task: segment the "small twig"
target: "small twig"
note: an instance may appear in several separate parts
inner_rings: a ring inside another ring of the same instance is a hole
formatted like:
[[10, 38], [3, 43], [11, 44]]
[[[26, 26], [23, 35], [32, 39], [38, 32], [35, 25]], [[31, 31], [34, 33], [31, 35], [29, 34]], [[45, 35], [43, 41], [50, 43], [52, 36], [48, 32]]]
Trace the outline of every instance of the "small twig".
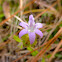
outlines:
[[14, 17], [16, 18], [21, 22], [23, 22], [22, 19], [15, 15]]
[[48, 41], [46, 45], [35, 57], [36, 58], [33, 58], [31, 62], [35, 62], [39, 60], [43, 54], [44, 54], [51, 44], [53, 44], [58, 37], [59, 37], [62, 32], [62, 28], [61, 28], [52, 39]]
[[42, 47], [48, 43], [45, 43], [43, 44], [39, 47], [32, 51], [26, 54], [21, 57], [20, 57], [12, 62], [15, 62], [28, 55], [33, 52]]
[[[48, 8], [51, 6], [49, 5], [45, 2], [41, 1], [41, 2], [36, 0], [35, 3], [41, 6], [41, 7], [44, 6]], [[56, 12], [57, 12], [55, 8], [51, 7], [50, 9]]]
[[57, 0], [57, 2], [60, 14], [61, 14], [62, 10], [61, 7], [62, 9], [61, 5], [61, 1], [59, 0]]
[[45, 42], [47, 41], [52, 33], [60, 23], [62, 20], [62, 16], [60, 19], [54, 27], [49, 33], [49, 34], [46, 39]]
[[52, 7], [56, 5], [58, 3], [56, 2], [54, 3], [48, 8], [44, 11], [37, 15], [35, 18], [36, 19], [47, 11]]
[[[20, 8], [22, 8], [23, 4], [23, 0], [20, 0]], [[21, 11], [20, 13], [21, 15], [21, 19], [22, 17], [22, 15], [23, 11]]]
[[32, 4], [35, 0], [33, 0], [30, 2], [25, 6], [21, 9], [20, 9], [12, 15], [6, 19], [1, 22], [0, 25], [0, 26], [4, 24], [6, 22], [11, 18], [15, 16], [13, 15], [15, 15], [25, 8]]
[[[12, 24], [12, 26], [18, 28], [18, 29], [22, 29], [22, 27], [18, 26], [16, 26]], [[7, 22], [4, 22], [7, 24], [11, 26], [11, 24]]]
[[54, 57], [54, 56], [57, 52], [59, 48], [60, 48], [62, 44], [62, 39], [60, 42], [53, 53], [52, 54], [52, 55], [49, 60], [49, 62], [51, 62], [51, 61]]

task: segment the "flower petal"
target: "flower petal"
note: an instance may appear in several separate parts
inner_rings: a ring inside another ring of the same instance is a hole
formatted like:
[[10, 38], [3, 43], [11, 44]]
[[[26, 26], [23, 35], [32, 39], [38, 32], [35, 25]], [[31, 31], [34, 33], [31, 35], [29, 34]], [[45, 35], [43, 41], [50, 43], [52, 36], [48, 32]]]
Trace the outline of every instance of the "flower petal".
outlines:
[[29, 32], [29, 36], [30, 44], [33, 44], [35, 40], [35, 32]]
[[34, 20], [34, 18], [32, 14], [29, 16], [29, 20]]
[[42, 28], [43, 27], [41, 23], [36, 23], [35, 26], [36, 24], [36, 28]]
[[25, 28], [29, 25], [28, 24], [24, 22], [20, 22], [22, 23], [18, 24], [24, 28]]
[[33, 15], [30, 15], [29, 18], [28, 25], [29, 23], [30, 27], [34, 25], [35, 24]]
[[43, 37], [43, 33], [38, 29], [36, 29], [35, 32], [37, 34], [42, 38]]
[[19, 38], [21, 38], [23, 35], [28, 33], [27, 29], [22, 29], [24, 30], [21, 30], [19, 34]]

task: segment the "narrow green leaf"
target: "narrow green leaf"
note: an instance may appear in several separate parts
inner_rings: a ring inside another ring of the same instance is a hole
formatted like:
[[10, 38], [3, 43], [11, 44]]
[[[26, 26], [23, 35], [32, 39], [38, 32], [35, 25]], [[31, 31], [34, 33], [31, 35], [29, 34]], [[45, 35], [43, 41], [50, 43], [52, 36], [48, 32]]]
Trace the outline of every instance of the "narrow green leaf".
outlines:
[[19, 48], [22, 49], [23, 48], [23, 44], [18, 45]]
[[[16, 40], [18, 42], [22, 42], [22, 41], [18, 36], [14, 35], [13, 37], [15, 41]], [[17, 47], [22, 48], [23, 48], [23, 44], [22, 44]]]
[[4, 17], [4, 14], [0, 14], [0, 18]]
[[43, 57], [41, 62], [45, 62], [45, 57], [44, 59]]
[[[35, 56], [38, 54], [38, 51], [35, 51], [31, 53], [34, 57]], [[30, 51], [34, 51], [33, 50], [30, 46], [26, 48]]]
[[13, 37], [15, 41], [16, 40], [18, 42], [22, 42], [20, 38], [19, 37], [14, 35]]
[[62, 27], [62, 21], [61, 24], [60, 23], [59, 27]]
[[58, 53], [57, 54], [56, 52], [55, 57], [62, 58], [62, 55]]
[[50, 54], [46, 57], [49, 58], [51, 57], [51, 54]]

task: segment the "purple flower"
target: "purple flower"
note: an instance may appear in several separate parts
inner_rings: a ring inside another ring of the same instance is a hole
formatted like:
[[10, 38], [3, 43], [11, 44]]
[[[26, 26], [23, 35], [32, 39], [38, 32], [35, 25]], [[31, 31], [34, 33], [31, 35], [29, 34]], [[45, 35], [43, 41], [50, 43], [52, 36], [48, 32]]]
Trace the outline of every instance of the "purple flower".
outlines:
[[38, 29], [41, 28], [42, 28], [42, 24], [41, 23], [37, 23], [35, 24], [33, 15], [30, 15], [29, 18], [28, 24], [24, 22], [20, 22], [22, 23], [18, 24], [24, 28], [26, 29], [21, 30], [19, 34], [19, 38], [21, 38], [23, 35], [28, 33], [30, 42], [30, 44], [33, 44], [35, 40], [36, 34], [35, 36], [35, 32], [37, 34], [42, 38], [43, 37], [43, 33]]

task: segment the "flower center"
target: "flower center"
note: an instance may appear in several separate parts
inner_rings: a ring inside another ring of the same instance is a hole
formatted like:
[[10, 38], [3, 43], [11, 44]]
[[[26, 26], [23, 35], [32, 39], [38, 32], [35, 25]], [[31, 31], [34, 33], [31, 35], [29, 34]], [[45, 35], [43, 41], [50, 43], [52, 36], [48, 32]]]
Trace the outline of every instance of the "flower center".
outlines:
[[34, 32], [36, 28], [34, 23], [31, 27], [31, 25], [28, 26], [28, 31], [30, 32]]

